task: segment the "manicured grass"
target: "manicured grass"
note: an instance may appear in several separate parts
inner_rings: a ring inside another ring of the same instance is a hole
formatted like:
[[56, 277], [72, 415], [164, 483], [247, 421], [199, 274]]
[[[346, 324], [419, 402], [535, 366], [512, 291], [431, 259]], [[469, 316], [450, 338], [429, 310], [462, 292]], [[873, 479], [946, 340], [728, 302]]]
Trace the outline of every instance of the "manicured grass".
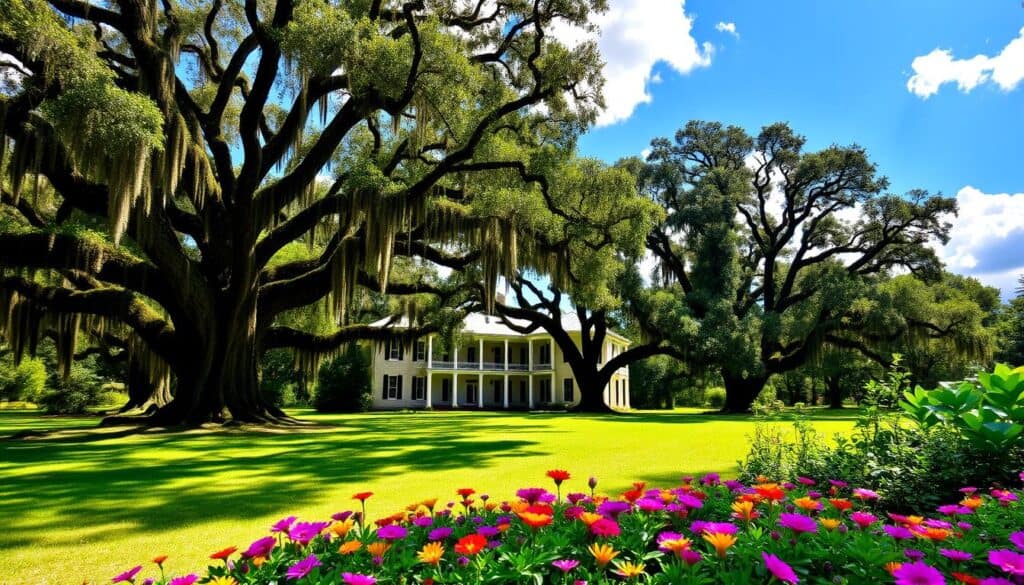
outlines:
[[[518, 486], [549, 486], [544, 471], [558, 466], [574, 474], [562, 491], [584, 490], [588, 475], [599, 478], [599, 491], [618, 494], [637, 479], [660, 485], [675, 485], [681, 475], [715, 471], [729, 475], [746, 452], [745, 441], [754, 424], [751, 419], [705, 415], [692, 410], [667, 413], [642, 412], [620, 416], [571, 416], [550, 414], [445, 412], [325, 416], [301, 410], [295, 415], [321, 424], [317, 428], [290, 430], [200, 429], [178, 433], [95, 428], [96, 418], [43, 418], [31, 412], [0, 411], [0, 437], [21, 432], [25, 437], [0, 440], [0, 516], [7, 524], [0, 534], [0, 583], [103, 583], [119, 571], [163, 553], [170, 556], [165, 566], [173, 573], [205, 568], [208, 554], [230, 545], [246, 546], [279, 518], [292, 513], [307, 519], [322, 519], [334, 512], [352, 508], [351, 494], [367, 489], [376, 493], [367, 503], [370, 519], [386, 515], [427, 496], [450, 497], [463, 486], [506, 499]], [[815, 412], [815, 426], [828, 435], [850, 430], [855, 412]], [[58, 429], [54, 433], [32, 436], [31, 430]]]

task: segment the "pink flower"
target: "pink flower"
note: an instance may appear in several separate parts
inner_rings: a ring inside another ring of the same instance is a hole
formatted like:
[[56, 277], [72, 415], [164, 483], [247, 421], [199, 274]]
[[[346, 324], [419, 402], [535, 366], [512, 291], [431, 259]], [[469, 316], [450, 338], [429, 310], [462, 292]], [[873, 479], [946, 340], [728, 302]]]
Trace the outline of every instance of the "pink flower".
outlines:
[[1019, 531], [1010, 535], [1009, 538], [1010, 542], [1018, 549], [1024, 551], [1024, 531]]
[[254, 541], [242, 555], [244, 558], [267, 557], [275, 546], [276, 544], [276, 539], [271, 536], [267, 536]]
[[906, 563], [892, 573], [897, 585], [945, 585], [946, 581], [941, 572], [934, 568], [922, 562], [915, 562], [913, 563]]
[[690, 566], [694, 565], [702, 560], [702, 555], [699, 551], [691, 549], [680, 551], [679, 555], [683, 562]]
[[972, 554], [964, 551], [949, 549], [940, 549], [940, 554], [945, 557], [955, 562], [965, 562], [970, 560], [974, 557]]
[[871, 490], [863, 488], [855, 488], [852, 493], [853, 493], [853, 497], [866, 501], [869, 500], [876, 500], [880, 497], [877, 493]]
[[857, 511], [850, 515], [850, 519], [862, 529], [866, 529], [877, 521], [879, 519], [874, 515], [869, 513]]
[[169, 585], [192, 585], [198, 581], [198, 576], [194, 574], [190, 574], [172, 579], [169, 583]]
[[136, 566], [131, 569], [120, 574], [112, 578], [111, 582], [113, 583], [128, 582], [133, 583], [136, 576], [142, 569], [142, 566]]
[[376, 585], [376, 578], [366, 575], [346, 572], [342, 574], [343, 580], [346, 585]]
[[289, 531], [292, 525], [297, 519], [295, 516], [290, 516], [280, 520], [273, 525], [270, 529], [272, 533], [285, 533]]
[[1024, 556], [1011, 550], [1001, 549], [989, 551], [988, 562], [1008, 574], [1018, 576], [1024, 576]]
[[618, 536], [621, 531], [618, 523], [613, 520], [606, 518], [601, 518], [590, 525], [590, 532], [596, 536], [603, 537], [609, 537]]
[[794, 532], [799, 533], [817, 533], [817, 522], [810, 517], [799, 514], [784, 513], [780, 515], [779, 524], [781, 527], [788, 528]]
[[899, 540], [906, 540], [914, 538], [914, 534], [907, 528], [900, 526], [895, 526], [887, 525], [882, 528], [888, 535], [894, 539]]
[[571, 571], [579, 565], [579, 561], [571, 559], [561, 559], [553, 562], [552, 561], [552, 565], [560, 570], [564, 573], [567, 573]]
[[289, 580], [297, 580], [303, 578], [308, 574], [316, 567], [322, 566], [322, 564], [314, 554], [308, 556], [289, 568], [286, 575]]
[[791, 567], [777, 556], [762, 552], [762, 556], [767, 570], [770, 571], [775, 578], [784, 583], [793, 584], [799, 583], [799, 579]]

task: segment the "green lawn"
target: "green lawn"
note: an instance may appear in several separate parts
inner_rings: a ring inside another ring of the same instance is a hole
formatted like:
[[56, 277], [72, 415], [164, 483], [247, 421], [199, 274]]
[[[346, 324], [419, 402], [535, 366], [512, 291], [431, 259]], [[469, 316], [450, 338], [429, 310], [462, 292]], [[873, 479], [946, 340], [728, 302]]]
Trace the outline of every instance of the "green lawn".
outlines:
[[[377, 494], [367, 502], [370, 518], [391, 514], [409, 502], [431, 496], [450, 497], [457, 488], [469, 486], [503, 499], [522, 486], [549, 486], [543, 472], [556, 467], [568, 469], [574, 476], [563, 489], [584, 491], [587, 476], [599, 477], [599, 491], [619, 492], [636, 479], [660, 485], [674, 485], [681, 475], [715, 471], [730, 475], [745, 452], [745, 439], [753, 425], [752, 420], [679, 411], [672, 413], [644, 412], [621, 416], [572, 416], [549, 414], [445, 412], [325, 416], [299, 410], [299, 417], [322, 424], [318, 428], [286, 431], [223, 429], [173, 433], [94, 428], [96, 418], [43, 418], [30, 412], [0, 411], [0, 437], [22, 432], [22, 438], [0, 440], [0, 516], [7, 526], [0, 533], [0, 584], [107, 582], [116, 572], [158, 554], [169, 554], [168, 569], [177, 572], [205, 567], [207, 554], [230, 545], [245, 546], [285, 514], [316, 520], [352, 506], [351, 494], [368, 489]], [[828, 434], [848, 431], [854, 414], [819, 412], [814, 415], [818, 429]], [[58, 429], [53, 433], [35, 435], [31, 430]]]

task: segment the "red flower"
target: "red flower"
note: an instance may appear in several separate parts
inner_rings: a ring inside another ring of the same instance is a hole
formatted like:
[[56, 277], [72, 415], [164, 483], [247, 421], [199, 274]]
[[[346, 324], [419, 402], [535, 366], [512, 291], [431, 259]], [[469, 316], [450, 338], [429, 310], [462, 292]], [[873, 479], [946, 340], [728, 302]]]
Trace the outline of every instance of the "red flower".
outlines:
[[851, 509], [853, 505], [851, 501], [845, 499], [841, 499], [833, 498], [834, 499], [829, 499], [829, 503], [835, 508], [840, 511], [845, 511]]
[[476, 493], [474, 489], [470, 488], [461, 488], [457, 490], [456, 489], [456, 493], [464, 499], [465, 499], [472, 495]]
[[215, 553], [209, 556], [211, 559], [220, 560], [225, 560], [237, 551], [237, 547], [231, 546]]
[[353, 495], [352, 499], [358, 500], [364, 502], [373, 495], [373, 492], [361, 492]]
[[454, 549], [457, 554], [472, 556], [477, 554], [486, 548], [487, 544], [487, 538], [481, 535], [475, 533], [463, 537], [457, 542]]
[[152, 562], [158, 565], [162, 565], [166, 560], [169, 557], [166, 555], [160, 555], [153, 558]]
[[630, 490], [623, 493], [623, 498], [629, 502], [634, 503], [643, 495], [643, 491], [640, 489], [633, 489], [635, 490]]
[[965, 573], [954, 572], [950, 574], [956, 581], [970, 585], [978, 585], [981, 583], [981, 579]]
[[558, 469], [548, 470], [546, 475], [554, 481], [556, 485], [561, 485], [561, 483], [571, 478], [571, 474], [567, 471]]

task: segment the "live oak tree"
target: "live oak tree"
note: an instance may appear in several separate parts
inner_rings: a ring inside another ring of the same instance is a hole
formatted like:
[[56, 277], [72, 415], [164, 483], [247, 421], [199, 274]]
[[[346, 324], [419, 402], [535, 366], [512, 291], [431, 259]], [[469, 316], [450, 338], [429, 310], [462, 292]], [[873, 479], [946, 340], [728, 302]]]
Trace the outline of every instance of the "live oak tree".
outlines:
[[[946, 241], [950, 227], [946, 217], [956, 212], [955, 200], [915, 190], [902, 196], [886, 193], [888, 184], [860, 146], [832, 146], [816, 152], [804, 150], [805, 139], [783, 124], [767, 125], [756, 137], [737, 127], [693, 120], [671, 139], [654, 139], [640, 188], [666, 209], [666, 220], [648, 236], [647, 246], [659, 261], [662, 276], [680, 300], [668, 322], [681, 350], [717, 366], [727, 389], [726, 412], [746, 412], [769, 377], [804, 365], [825, 344], [861, 346], [857, 334], [869, 324], [850, 319], [856, 303], [877, 278], [899, 268], [929, 278], [937, 276], [941, 265], [929, 243]], [[926, 325], [907, 322], [907, 328]]]
[[[18, 344], [51, 327], [73, 342], [80, 328], [121, 328], [174, 378], [174, 397], [148, 420], [160, 424], [214, 420], [281, 421], [285, 416], [259, 397], [257, 361], [264, 350], [290, 347], [307, 370], [353, 338], [381, 335], [360, 325], [346, 325], [346, 311], [357, 287], [375, 287], [396, 295], [434, 294], [439, 305], [459, 305], [460, 291], [417, 282], [391, 283], [390, 270], [395, 255], [416, 256], [457, 270], [474, 269], [483, 277], [485, 306], [492, 302], [495, 279], [525, 269], [553, 273], [564, 258], [533, 240], [534, 223], [549, 220], [543, 213], [523, 217], [492, 214], [493, 202], [522, 199], [542, 207], [551, 194], [545, 182], [601, 107], [600, 63], [593, 42], [568, 49], [548, 34], [559, 22], [585, 27], [590, 13], [605, 9], [603, 0], [411, 1], [231, 0], [111, 0], [92, 5], [85, 0], [7, 0], [0, 5], [0, 51], [17, 59], [14, 88], [0, 99], [4, 152], [3, 203], [21, 217], [0, 230], [0, 332]], [[316, 302], [326, 305], [339, 326], [316, 334], [277, 323], [280, 314]], [[316, 257], [280, 263], [272, 261], [288, 244], [317, 236], [329, 240]], [[428, 322], [408, 335], [433, 330]]]

